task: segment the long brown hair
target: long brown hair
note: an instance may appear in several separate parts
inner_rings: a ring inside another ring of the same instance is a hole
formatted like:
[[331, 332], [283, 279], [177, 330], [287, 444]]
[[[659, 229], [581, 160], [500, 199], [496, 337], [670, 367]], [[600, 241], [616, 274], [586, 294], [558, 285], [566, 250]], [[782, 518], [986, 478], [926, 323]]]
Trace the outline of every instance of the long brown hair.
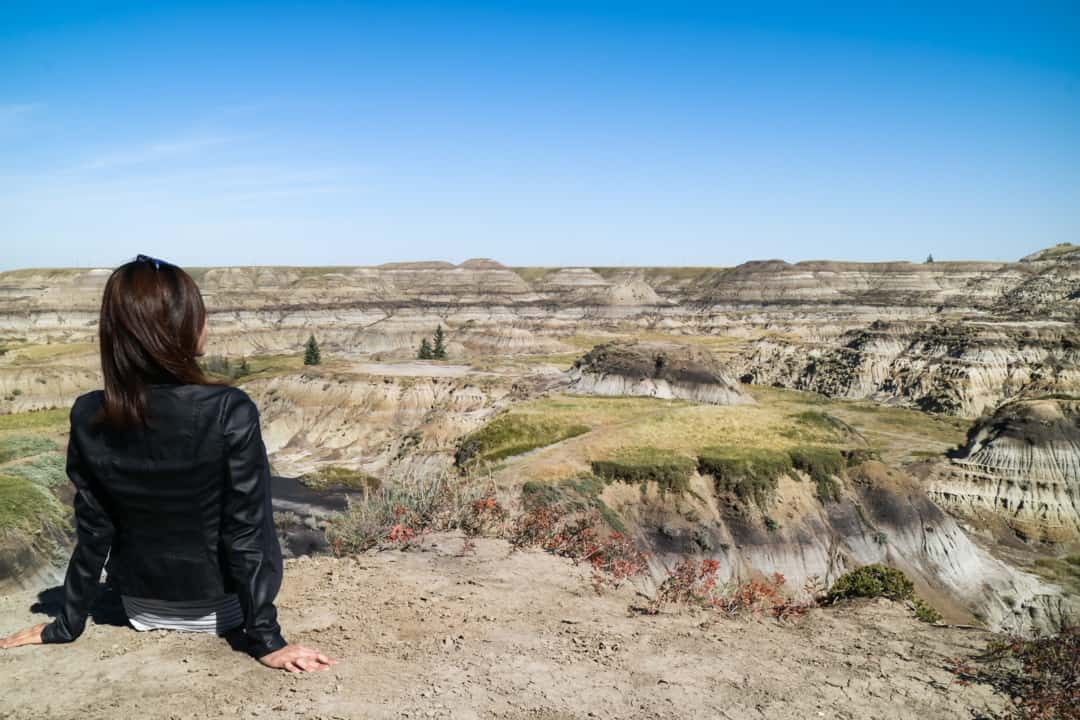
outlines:
[[113, 427], [129, 427], [142, 424], [146, 417], [146, 393], [148, 385], [156, 383], [213, 384], [197, 363], [198, 343], [207, 315], [200, 291], [193, 279], [179, 267], [156, 259], [140, 256], [137, 260], [121, 265], [110, 276], [105, 286], [100, 313], [99, 336], [104, 388], [103, 420]]

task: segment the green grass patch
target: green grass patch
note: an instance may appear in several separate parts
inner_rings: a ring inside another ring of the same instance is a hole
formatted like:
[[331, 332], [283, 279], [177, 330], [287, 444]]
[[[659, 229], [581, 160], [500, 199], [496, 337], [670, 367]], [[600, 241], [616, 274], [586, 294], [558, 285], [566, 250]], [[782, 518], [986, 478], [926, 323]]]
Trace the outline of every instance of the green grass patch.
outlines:
[[10, 475], [24, 478], [38, 486], [48, 488], [62, 485], [67, 482], [66, 465], [66, 458], [62, 453], [52, 452], [6, 468], [4, 472]]
[[0, 475], [0, 534], [34, 532], [47, 522], [59, 525], [63, 520], [64, 511], [60, 501], [46, 489], [25, 478], [8, 475]]
[[788, 474], [793, 470], [792, 458], [788, 452], [758, 448], [727, 446], [712, 446], [701, 449], [697, 458], [697, 466], [700, 473], [713, 476], [717, 493], [733, 492], [742, 501], [753, 501], [763, 510], [775, 492], [780, 476]]
[[794, 468], [807, 474], [815, 484], [817, 497], [824, 503], [837, 501], [840, 496], [840, 486], [836, 478], [842, 474], [847, 465], [847, 461], [841, 451], [834, 448], [809, 446], [803, 446], [790, 449], [789, 453]]
[[0, 431], [15, 431], [35, 429], [60, 429], [67, 425], [69, 417], [70, 410], [66, 408], [53, 408], [0, 415]]
[[13, 437], [0, 438], [0, 464], [16, 459], [58, 450], [59, 447], [56, 442], [49, 438], [37, 436], [17, 436]]
[[491, 462], [553, 444], [588, 432], [591, 428], [586, 424], [572, 422], [558, 418], [528, 413], [506, 413], [498, 416], [478, 430], [462, 439], [455, 457], [455, 464], [461, 467], [481, 461]]
[[688, 491], [690, 479], [696, 467], [694, 459], [670, 450], [652, 447], [636, 447], [622, 450], [610, 459], [596, 460], [591, 463], [593, 473], [603, 479], [617, 480], [629, 484], [642, 483], [655, 483], [659, 487], [661, 494], [672, 493], [680, 496]]
[[378, 490], [381, 486], [380, 479], [366, 472], [334, 465], [328, 465], [306, 474], [299, 478], [302, 483], [310, 488], [319, 490], [332, 489], [344, 489], [360, 491], [367, 493]]
[[853, 429], [845, 422], [826, 412], [815, 410], [804, 410], [790, 416], [793, 424], [782, 433], [787, 437], [793, 440], [803, 442], [824, 442], [842, 440], [855, 434]]

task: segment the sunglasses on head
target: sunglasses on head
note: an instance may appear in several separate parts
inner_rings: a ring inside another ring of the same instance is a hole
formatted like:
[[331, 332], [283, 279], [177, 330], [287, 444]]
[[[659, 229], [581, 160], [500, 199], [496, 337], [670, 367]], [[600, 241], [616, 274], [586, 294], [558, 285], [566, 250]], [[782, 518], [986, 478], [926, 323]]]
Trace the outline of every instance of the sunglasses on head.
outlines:
[[146, 262], [152, 264], [157, 271], [163, 265], [171, 267], [173, 265], [166, 261], [143, 254], [139, 254], [135, 259], [135, 262]]

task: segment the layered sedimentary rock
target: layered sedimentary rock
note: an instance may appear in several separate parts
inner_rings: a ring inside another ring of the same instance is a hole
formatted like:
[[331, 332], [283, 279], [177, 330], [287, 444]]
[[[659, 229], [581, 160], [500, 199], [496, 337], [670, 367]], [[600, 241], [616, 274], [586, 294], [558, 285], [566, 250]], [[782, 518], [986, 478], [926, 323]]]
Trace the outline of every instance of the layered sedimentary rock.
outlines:
[[1080, 400], [1044, 399], [1006, 403], [991, 416], [974, 424], [964, 448], [933, 476], [931, 495], [940, 503], [975, 520], [1000, 518], [1023, 539], [1047, 542], [1064, 542], [1080, 539]]
[[[1076, 391], [1078, 324], [1080, 317], [1080, 265], [1075, 248], [1061, 246], [1013, 263], [947, 262], [935, 263], [749, 262], [734, 268], [622, 267], [509, 268], [494, 261], [395, 263], [374, 267], [240, 267], [192, 269], [211, 309], [211, 353], [238, 355], [297, 352], [312, 331], [330, 353], [401, 358], [412, 356], [420, 340], [441, 323], [449, 333], [452, 353], [459, 357], [575, 351], [560, 341], [572, 335], [653, 333], [726, 336], [755, 343], [738, 356], [731, 370], [751, 381], [802, 387], [850, 397], [874, 397], [967, 416], [1029, 390]], [[109, 270], [22, 270], [0, 273], [0, 347], [26, 342], [93, 343], [100, 295]], [[10, 368], [0, 354], [0, 375]], [[19, 408], [0, 403], [0, 413]]]
[[367, 374], [326, 374], [312, 372], [254, 381], [244, 386], [261, 409], [264, 439], [279, 475], [300, 475], [321, 466], [340, 465], [384, 477], [413, 472], [444, 472], [451, 464], [457, 439], [482, 424], [489, 416], [512, 399], [513, 386], [509, 383], [476, 384], [476, 379], [427, 375], [396, 377]]
[[873, 322], [869, 327], [849, 330], [834, 342], [813, 342], [797, 338], [769, 337], [754, 342], [731, 367], [743, 382], [774, 385], [818, 392], [830, 396], [907, 403], [928, 411], [972, 417], [993, 409], [1003, 398], [1059, 392], [1080, 392], [1080, 334], [1074, 326], [1061, 324], [970, 321], [953, 321], [934, 323]]
[[602, 496], [650, 548], [655, 579], [661, 582], [671, 567], [688, 555], [709, 557], [719, 562], [719, 577], [725, 582], [742, 582], [762, 575], [783, 574], [788, 589], [799, 593], [805, 585], [828, 587], [846, 571], [875, 562], [902, 569], [917, 582], [919, 593], [954, 622], [970, 622], [973, 618], [995, 629], [1025, 632], [1050, 630], [1079, 606], [1051, 585], [1000, 560], [973, 542], [955, 520], [930, 501], [921, 483], [907, 473], [870, 460], [848, 471], [836, 499], [824, 504], [814, 494], [814, 485], [805, 478], [780, 477], [776, 491], [766, 506], [733, 508], [714, 501], [707, 480], [695, 476], [690, 487], [695, 491], [675, 504], [631, 487], [609, 487]]
[[598, 345], [576, 361], [568, 374], [570, 392], [586, 394], [654, 397], [667, 399], [678, 398], [697, 402], [722, 405], [752, 403], [753, 399], [739, 388], [736, 382], [727, 375], [719, 362], [707, 349], [673, 343], [641, 342], [616, 342]]

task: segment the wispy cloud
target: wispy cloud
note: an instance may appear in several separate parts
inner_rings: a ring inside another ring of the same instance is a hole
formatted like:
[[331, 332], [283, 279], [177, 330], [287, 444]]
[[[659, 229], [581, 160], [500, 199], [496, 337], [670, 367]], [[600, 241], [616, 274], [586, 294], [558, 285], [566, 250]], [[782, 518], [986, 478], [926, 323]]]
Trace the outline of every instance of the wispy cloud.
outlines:
[[12, 126], [21, 121], [36, 111], [43, 107], [41, 103], [10, 103], [6, 104], [0, 104], [0, 129]]
[[214, 136], [206, 137], [186, 138], [152, 143], [106, 153], [90, 159], [73, 169], [82, 171], [106, 169], [151, 163], [196, 153], [207, 148], [227, 144], [234, 138]]

